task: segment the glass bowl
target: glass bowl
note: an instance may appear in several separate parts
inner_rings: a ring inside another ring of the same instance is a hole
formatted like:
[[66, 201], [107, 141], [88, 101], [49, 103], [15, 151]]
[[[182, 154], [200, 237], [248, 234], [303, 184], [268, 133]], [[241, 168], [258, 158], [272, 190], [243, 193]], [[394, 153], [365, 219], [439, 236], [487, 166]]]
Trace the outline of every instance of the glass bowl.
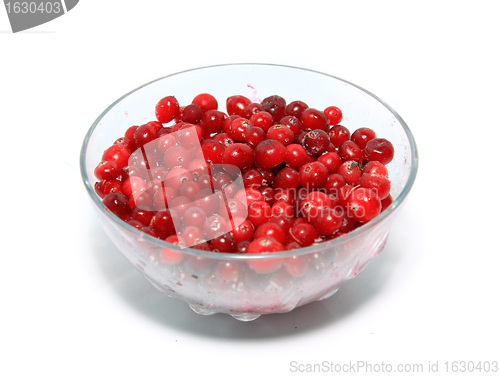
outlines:
[[[81, 172], [85, 186], [104, 230], [123, 255], [157, 288], [168, 296], [183, 300], [197, 313], [205, 315], [220, 313], [228, 314], [239, 320], [250, 321], [264, 314], [289, 312], [297, 307], [332, 296], [344, 282], [357, 276], [384, 247], [392, 225], [415, 180], [418, 162], [416, 145], [408, 127], [398, 114], [376, 96], [357, 86], [338, 78], [318, 72], [289, 66], [258, 64], [230, 64], [189, 70], [164, 77], [144, 85], [121, 97], [107, 108], [93, 123], [84, 140], [81, 152]], [[95, 178], [93, 172], [100, 160], [103, 152], [132, 125], [139, 125], [155, 119], [154, 109], [158, 100], [168, 95], [174, 95], [181, 104], [189, 104], [194, 97], [204, 92], [214, 95], [219, 102], [219, 109], [225, 111], [225, 97], [241, 94], [255, 101], [277, 93], [288, 101], [301, 100], [315, 108], [322, 109], [334, 105], [341, 109], [344, 117], [341, 123], [352, 131], [360, 127], [369, 127], [376, 131], [378, 137], [384, 137], [393, 143], [395, 150], [394, 160], [387, 165], [391, 182], [392, 204], [373, 220], [342, 237], [296, 250], [266, 254], [246, 254], [218, 253], [176, 246], [142, 232], [124, 222], [106, 208], [94, 190]], [[257, 273], [249, 264], [260, 263], [280, 263], [278, 270], [267, 273]]]

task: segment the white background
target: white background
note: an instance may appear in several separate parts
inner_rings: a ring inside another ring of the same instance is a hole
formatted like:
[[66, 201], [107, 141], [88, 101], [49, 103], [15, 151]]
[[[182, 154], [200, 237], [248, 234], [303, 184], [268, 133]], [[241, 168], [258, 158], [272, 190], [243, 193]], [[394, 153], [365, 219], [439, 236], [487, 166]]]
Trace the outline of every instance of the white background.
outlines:
[[[0, 375], [177, 375], [188, 369], [190, 374], [249, 375], [296, 375], [292, 364], [368, 362], [372, 364], [439, 364], [439, 373], [444, 373], [445, 361], [500, 361], [498, 246], [499, 223], [498, 184], [500, 88], [499, 26], [496, 1], [249, 1], [153, 1], [83, 0], [65, 16], [25, 32], [11, 34], [6, 12], [0, 8], [0, 104], [1, 180]], [[266, 316], [246, 324], [224, 315], [197, 316], [184, 303], [162, 296], [129, 265], [100, 229], [80, 178], [78, 160], [82, 139], [95, 118], [118, 97], [142, 84], [171, 73], [201, 66], [235, 62], [259, 62], [291, 65], [322, 71], [358, 84], [386, 101], [403, 117], [415, 135], [421, 157], [417, 181], [384, 250], [359, 277], [347, 283], [331, 299], [302, 307], [288, 314]]]

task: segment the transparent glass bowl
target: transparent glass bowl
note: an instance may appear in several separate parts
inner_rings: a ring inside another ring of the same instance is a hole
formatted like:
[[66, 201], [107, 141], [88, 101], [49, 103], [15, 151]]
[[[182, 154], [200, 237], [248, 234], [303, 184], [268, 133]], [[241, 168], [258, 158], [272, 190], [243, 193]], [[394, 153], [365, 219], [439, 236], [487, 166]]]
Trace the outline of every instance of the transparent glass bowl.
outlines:
[[[288, 312], [299, 306], [327, 298], [334, 294], [345, 281], [355, 277], [383, 248], [396, 215], [406, 198], [414, 182], [417, 170], [417, 149], [411, 132], [399, 115], [376, 96], [357, 86], [335, 77], [314, 71], [286, 66], [258, 64], [233, 64], [207, 67], [181, 72], [154, 81], [138, 88], [118, 99], [97, 118], [86, 135], [81, 152], [81, 171], [84, 183], [104, 230], [123, 255], [157, 288], [169, 296], [183, 300], [197, 313], [204, 314], [225, 313], [244, 321], [253, 320], [263, 314]], [[332, 104], [342, 109], [344, 117], [341, 123], [352, 131], [360, 127], [369, 127], [375, 130], [378, 136], [389, 139], [395, 147], [395, 157], [388, 167], [392, 185], [391, 192], [394, 202], [374, 220], [343, 237], [301, 249], [270, 254], [251, 255], [216, 253], [187, 248], [182, 248], [152, 237], [130, 226], [108, 211], [94, 191], [95, 178], [93, 172], [105, 150], [132, 125], [139, 125], [154, 119], [154, 107], [160, 98], [174, 94], [181, 104], [189, 104], [196, 95], [203, 92], [211, 93], [219, 100], [219, 110], [225, 111], [225, 97], [238, 94], [244, 95], [255, 101], [277, 93], [288, 101], [301, 100], [313, 107], [323, 109]], [[261, 275], [248, 266], [253, 262], [271, 262], [278, 259], [282, 267], [271, 273]], [[166, 249], [172, 256], [166, 260], [158, 255]]]

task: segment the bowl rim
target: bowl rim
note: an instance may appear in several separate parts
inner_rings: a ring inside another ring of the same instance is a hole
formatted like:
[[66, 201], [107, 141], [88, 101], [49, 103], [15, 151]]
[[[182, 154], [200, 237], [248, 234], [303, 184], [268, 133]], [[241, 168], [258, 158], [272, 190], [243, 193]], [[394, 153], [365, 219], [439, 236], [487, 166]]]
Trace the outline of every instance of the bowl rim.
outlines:
[[[180, 71], [155, 79], [135, 88], [118, 98], [103, 111], [94, 121], [85, 136], [80, 151], [80, 170], [82, 179], [88, 194], [97, 208], [107, 216], [117, 225], [127, 231], [160, 248], [166, 248], [179, 251], [197, 257], [210, 258], [215, 260], [226, 261], [268, 259], [276, 259], [301, 256], [317, 252], [319, 245], [324, 252], [325, 247], [334, 249], [369, 231], [387, 218], [393, 215], [406, 199], [415, 181], [418, 168], [418, 152], [414, 137], [407, 124], [395, 110], [380, 98], [367, 90], [357, 85], [333, 75], [311, 69], [281, 64], [257, 63], [229, 63], [223, 64], [209, 65]], [[316, 74], [335, 79], [360, 90], [377, 101], [393, 114], [403, 129], [408, 139], [410, 148], [411, 158], [409, 162], [411, 164], [408, 178], [401, 192], [385, 210], [369, 222], [344, 235], [331, 240], [305, 247], [280, 252], [255, 254], [242, 254], [210, 252], [203, 250], [175, 245], [147, 234], [134, 227], [129, 225], [106, 208], [101, 199], [96, 193], [90, 181], [86, 167], [86, 151], [91, 138], [100, 122], [108, 112], [120, 102], [132, 94], [156, 82], [178, 75], [194, 71], [225, 68], [231, 66], [270, 67], [299, 70]]]

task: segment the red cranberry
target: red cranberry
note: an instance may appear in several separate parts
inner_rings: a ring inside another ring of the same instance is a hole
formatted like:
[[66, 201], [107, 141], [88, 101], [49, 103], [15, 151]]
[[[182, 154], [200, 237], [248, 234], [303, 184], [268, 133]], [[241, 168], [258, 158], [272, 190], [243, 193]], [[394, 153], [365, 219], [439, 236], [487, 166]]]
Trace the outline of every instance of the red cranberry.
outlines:
[[381, 211], [381, 202], [378, 196], [373, 190], [365, 188], [358, 188], [353, 190], [347, 201], [348, 215], [353, 218], [358, 222], [363, 223], [367, 223], [378, 215]]
[[339, 124], [341, 121], [343, 116], [341, 111], [338, 107], [334, 106], [328, 106], [324, 111], [325, 116], [327, 117], [330, 125], [333, 126]]
[[368, 162], [373, 161], [377, 161], [385, 165], [391, 162], [394, 156], [394, 148], [391, 142], [384, 138], [375, 138], [369, 141], [368, 141], [363, 151], [363, 155], [364, 159]]
[[351, 140], [355, 142], [361, 149], [365, 148], [367, 142], [376, 137], [376, 133], [371, 128], [367, 128], [365, 127], [363, 128], [359, 128], [353, 132], [351, 136]]
[[243, 117], [244, 117], [245, 112], [245, 108], [251, 103], [251, 100], [244, 96], [240, 95], [235, 95], [227, 98], [226, 103], [226, 107], [228, 115], [237, 115]]
[[236, 143], [226, 148], [223, 154], [222, 163], [227, 164], [233, 165], [243, 170], [249, 168], [253, 165], [254, 161], [254, 154], [252, 148], [246, 144]]
[[320, 162], [327, 167], [328, 173], [331, 174], [336, 173], [339, 167], [342, 163], [342, 160], [339, 154], [335, 152], [328, 152], [318, 157], [317, 161]]
[[261, 111], [254, 114], [250, 117], [250, 120], [254, 126], [261, 128], [264, 132], [267, 132], [270, 127], [274, 124], [274, 120], [271, 114], [265, 111]]
[[328, 171], [326, 167], [321, 163], [316, 161], [302, 166], [299, 171], [299, 181], [301, 186], [307, 188], [319, 188], [323, 187], [325, 183], [328, 176]]
[[298, 100], [290, 102], [286, 107], [285, 110], [286, 115], [294, 116], [298, 118], [300, 118], [301, 114], [308, 108], [308, 106], [305, 102]]
[[324, 131], [328, 131], [328, 120], [323, 112], [313, 108], [308, 108], [301, 113], [300, 119], [302, 123], [305, 130], [310, 130], [319, 129]]
[[271, 96], [267, 97], [262, 100], [261, 104], [265, 111], [269, 112], [272, 116], [275, 123], [285, 116], [286, 101], [283, 97], [276, 95]]
[[319, 233], [314, 226], [308, 223], [302, 223], [298, 224], [291, 228], [289, 234], [291, 241], [294, 241], [298, 243], [303, 247], [309, 246], [309, 245], [313, 244], [315, 240], [319, 237]]
[[306, 150], [310, 153], [317, 155], [321, 155], [327, 150], [330, 143], [330, 139], [327, 133], [320, 129], [315, 129], [308, 132], [302, 140], [302, 144]]
[[289, 166], [297, 170], [302, 166], [308, 162], [308, 156], [307, 152], [302, 145], [296, 144], [291, 144], [286, 147], [285, 152], [284, 162]]
[[281, 124], [276, 124], [269, 128], [266, 134], [266, 138], [274, 140], [281, 142], [285, 146], [290, 145], [294, 140], [295, 136], [292, 130], [286, 126]]
[[255, 161], [262, 167], [270, 169], [277, 166], [283, 162], [285, 153], [285, 146], [278, 141], [274, 140], [265, 140], [258, 144], [255, 149]]
[[215, 109], [209, 110], [203, 113], [200, 122], [201, 127], [205, 130], [208, 135], [213, 133], [220, 132], [222, 128], [225, 117], [224, 113]]
[[194, 99], [192, 100], [192, 104], [195, 104], [199, 106], [204, 112], [212, 110], [217, 110], [218, 107], [218, 103], [215, 97], [210, 94], [206, 93], [202, 93], [197, 95], [196, 95]]
[[332, 127], [331, 127], [329, 131], [328, 132], [330, 138], [330, 142], [337, 148], [338, 148], [346, 141], [350, 140], [350, 134], [349, 130], [345, 127], [341, 125], [336, 125]]
[[155, 112], [157, 120], [161, 123], [167, 123], [173, 120], [179, 110], [179, 104], [176, 98], [172, 96], [168, 96], [161, 99], [156, 105]]

